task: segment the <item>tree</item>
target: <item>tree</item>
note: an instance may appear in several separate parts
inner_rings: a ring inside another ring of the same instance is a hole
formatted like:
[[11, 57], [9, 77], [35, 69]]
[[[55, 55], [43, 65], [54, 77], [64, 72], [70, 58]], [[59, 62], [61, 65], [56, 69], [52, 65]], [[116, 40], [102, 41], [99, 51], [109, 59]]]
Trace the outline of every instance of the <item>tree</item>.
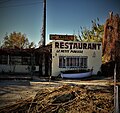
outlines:
[[92, 42], [102, 42], [102, 39], [104, 31], [104, 25], [100, 25], [99, 22], [99, 18], [96, 19], [98, 20], [94, 19], [96, 20], [92, 20], [92, 26], [91, 30], [85, 27], [81, 27], [81, 36], [79, 36], [79, 37], [81, 41]]
[[1, 47], [4, 48], [17, 48], [15, 47], [20, 48], [24, 48], [22, 49], [29, 48], [34, 48], [35, 46], [34, 42], [29, 42], [28, 38], [26, 38], [26, 35], [21, 33], [21, 32], [16, 33], [18, 32], [13, 32], [12, 34], [11, 32], [9, 36], [6, 32], [6, 36], [4, 38], [3, 43]]

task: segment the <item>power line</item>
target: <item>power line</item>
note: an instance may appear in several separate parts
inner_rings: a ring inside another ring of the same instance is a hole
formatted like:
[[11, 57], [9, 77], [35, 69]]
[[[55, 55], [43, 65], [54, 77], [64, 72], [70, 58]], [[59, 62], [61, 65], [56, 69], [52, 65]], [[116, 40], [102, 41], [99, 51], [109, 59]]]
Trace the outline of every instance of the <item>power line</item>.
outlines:
[[[16, 7], [20, 7], [33, 5], [39, 4], [44, 2], [41, 1], [39, 2], [28, 3], [20, 4], [11, 5], [1, 6], [0, 8], [7, 8]], [[10, 0], [6, 0], [8, 1]]]

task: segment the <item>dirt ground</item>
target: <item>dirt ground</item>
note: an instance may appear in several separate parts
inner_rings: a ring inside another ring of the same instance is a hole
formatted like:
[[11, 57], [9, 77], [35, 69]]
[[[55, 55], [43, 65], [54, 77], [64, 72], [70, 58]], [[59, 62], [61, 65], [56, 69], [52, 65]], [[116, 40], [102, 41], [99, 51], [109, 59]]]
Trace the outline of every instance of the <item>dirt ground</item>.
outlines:
[[[65, 100], [65, 104], [68, 100], [68, 102], [74, 99], [80, 98], [80, 97], [85, 98], [85, 96], [88, 100], [89, 102], [90, 97], [95, 94], [98, 95], [98, 96], [94, 97], [94, 98], [98, 98], [99, 101], [100, 97], [99, 96], [104, 97], [110, 97], [105, 101], [109, 101], [106, 103], [111, 103], [108, 107], [112, 105], [113, 107], [113, 100], [110, 99], [113, 99], [113, 85], [112, 88], [112, 89], [110, 88], [113, 83], [113, 80], [110, 78], [106, 78], [108, 79], [92, 80], [67, 80], [53, 81], [47, 82], [49, 81], [44, 81], [40, 82], [39, 80], [37, 81], [19, 80], [4, 81], [0, 81], [0, 112], [2, 113], [3, 108], [4, 109], [9, 109], [9, 106], [15, 105], [15, 104], [19, 105], [23, 103], [27, 100], [30, 104], [28, 106], [27, 111], [31, 112], [30, 109], [30, 108], [35, 110], [35, 109], [31, 101], [32, 101], [36, 98], [37, 101], [35, 101], [35, 104], [38, 100], [41, 101], [43, 101], [39, 98], [46, 98], [43, 108], [44, 106], [44, 108], [42, 112], [49, 113], [53, 111], [55, 112], [56, 113], [61, 113], [70, 112], [70, 111], [65, 109], [65, 107], [60, 107], [61, 105], [63, 106], [64, 104], [59, 100], [61, 102], [55, 103], [52, 105], [56, 104], [56, 107], [54, 108], [51, 107], [46, 104], [45, 103], [48, 100], [46, 99], [50, 100], [48, 102], [49, 104], [51, 101], [50, 99], [52, 98], [52, 102], [57, 97], [58, 97], [58, 93], [60, 95], [68, 95], [68, 98], [74, 92], [77, 96], [72, 99], [71, 99], [72, 97], [67, 100]], [[67, 93], [64, 91], [60, 93], [60, 90], [58, 90], [62, 87], [62, 90], [66, 85], [68, 86], [66, 90], [67, 92]], [[80, 90], [84, 92], [84, 95], [80, 96], [82, 95], [78, 93], [76, 93], [76, 90]], [[72, 106], [73, 108], [76, 106], [70, 105], [71, 113], [73, 112]], [[77, 106], [76, 108], [76, 113], [80, 113], [83, 112], [84, 113], [83, 111], [80, 112], [80, 109], [77, 110]], [[81, 103], [80, 101], [75, 105], [79, 104], [85, 104], [87, 100], [85, 100], [85, 102]], [[102, 109], [99, 105], [98, 107], [100, 110], [101, 108], [101, 111], [107, 113], [104, 109], [104, 111], [102, 111]], [[69, 86], [70, 86], [74, 87], [71, 91], [71, 87], [69, 90]], [[101, 93], [102, 90], [105, 90], [106, 93]], [[44, 95], [46, 93], [49, 97], [49, 98]], [[49, 107], [51, 111], [47, 111], [47, 110]], [[92, 103], [89, 107], [94, 104], [91, 100]], [[95, 106], [93, 109], [93, 112], [95, 108], [98, 109]], [[96, 93], [96, 91], [99, 92], [99, 95]], [[81, 105], [84, 106], [84, 111], [85, 109], [85, 105]], [[81, 87], [76, 89], [75, 87], [76, 87]], [[42, 95], [42, 97], [41, 97], [37, 95]], [[41, 91], [45, 93], [43, 94], [41, 92]], [[51, 96], [48, 94], [53, 94]], [[110, 110], [114, 108], [110, 108], [109, 110]], [[91, 91], [89, 93], [88, 89], [89, 90]], [[109, 88], [112, 90], [108, 90]], [[44, 90], [46, 91], [48, 92], [44, 92]], [[54, 93], [55, 91], [57, 92], [55, 93]], [[71, 96], [76, 96], [74, 95], [73, 95]], [[83, 101], [85, 99], [81, 100]], [[10, 112], [8, 110], [6, 111]], [[118, 83], [119, 84], [120, 86], [120, 83]], [[104, 100], [103, 97], [102, 99]], [[86, 90], [87, 88], [88, 90]], [[64, 98], [66, 98], [65, 96]], [[72, 103], [74, 104], [74, 102]], [[104, 104], [106, 104], [105, 102]], [[47, 109], [45, 109], [46, 107]], [[108, 109], [107, 107], [106, 109]], [[95, 89], [95, 92], [94, 91]], [[89, 96], [86, 96], [87, 95]], [[63, 104], [60, 104], [61, 103]], [[57, 108], [59, 109], [56, 109]]]

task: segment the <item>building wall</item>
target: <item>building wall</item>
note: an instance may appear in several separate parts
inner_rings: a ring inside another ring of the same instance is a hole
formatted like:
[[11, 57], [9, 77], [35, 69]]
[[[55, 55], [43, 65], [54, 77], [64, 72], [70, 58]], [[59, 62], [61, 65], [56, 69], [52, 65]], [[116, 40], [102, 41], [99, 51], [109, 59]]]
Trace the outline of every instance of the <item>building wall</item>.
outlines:
[[[1, 64], [0, 67], [0, 72], [9, 72], [22, 73], [30, 73], [31, 70], [29, 69], [32, 68], [28, 65], [7, 65]], [[39, 71], [39, 66], [36, 66], [36, 70], [34, 71]]]
[[73, 70], [80, 69], [80, 67], [74, 67], [76, 68], [72, 67], [73, 68], [69, 67], [59, 68], [59, 56], [67, 56], [65, 57], [69, 56], [73, 57], [76, 56], [80, 57], [84, 57], [84, 56], [88, 58], [87, 61], [87, 68], [85, 69], [89, 69], [93, 68], [93, 74], [97, 74], [97, 73], [100, 69], [100, 67], [102, 63], [102, 43], [90, 42], [81, 42], [65, 41], [53, 41], [52, 44], [52, 76], [57, 76], [59, 75], [61, 71], [68, 70]]
[[[19, 56], [17, 55], [8, 55], [10, 54], [6, 55], [7, 54], [3, 55], [0, 55], [0, 59], [1, 57], [0, 62], [0, 73], [4, 72], [7, 73], [11, 72], [14, 73], [30, 73], [32, 69], [31, 68], [32, 64], [30, 64], [31, 62], [35, 63], [35, 60], [33, 56], [32, 60], [34, 61], [31, 61], [31, 57], [29, 56], [24, 56], [24, 57], [20, 55]], [[39, 70], [39, 66], [35, 66], [35, 70], [34, 71], [38, 72]]]

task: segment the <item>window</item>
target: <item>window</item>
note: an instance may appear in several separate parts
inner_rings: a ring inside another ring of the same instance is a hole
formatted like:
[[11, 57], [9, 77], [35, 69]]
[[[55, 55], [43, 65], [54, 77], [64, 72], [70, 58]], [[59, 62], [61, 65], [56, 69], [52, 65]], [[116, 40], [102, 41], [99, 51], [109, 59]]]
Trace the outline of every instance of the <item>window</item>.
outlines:
[[59, 68], [87, 68], [87, 61], [88, 57], [86, 56], [59, 56]]
[[62, 68], [62, 57], [60, 55], [59, 60], [59, 68]]
[[66, 57], [64, 57], [60, 56], [59, 59], [59, 67], [61, 68], [65, 68], [65, 65]]
[[31, 64], [31, 60], [30, 57], [26, 56], [10, 56], [10, 64], [17, 65], [30, 65]]
[[31, 64], [30, 57], [25, 56], [23, 57], [22, 58], [22, 65], [30, 65]]
[[16, 65], [21, 64], [22, 60], [21, 56], [10, 56], [10, 64], [13, 64], [15, 65], [18, 64]]
[[0, 55], [0, 64], [7, 64], [8, 62], [8, 56], [6, 55]]
[[31, 57], [29, 56], [10, 56], [8, 57], [8, 55], [0, 55], [0, 64], [8, 64], [8, 60], [9, 58], [9, 64], [14, 65], [31, 65]]
[[80, 67], [83, 68], [87, 68], [87, 57], [83, 57], [82, 59], [81, 57], [81, 63]]

